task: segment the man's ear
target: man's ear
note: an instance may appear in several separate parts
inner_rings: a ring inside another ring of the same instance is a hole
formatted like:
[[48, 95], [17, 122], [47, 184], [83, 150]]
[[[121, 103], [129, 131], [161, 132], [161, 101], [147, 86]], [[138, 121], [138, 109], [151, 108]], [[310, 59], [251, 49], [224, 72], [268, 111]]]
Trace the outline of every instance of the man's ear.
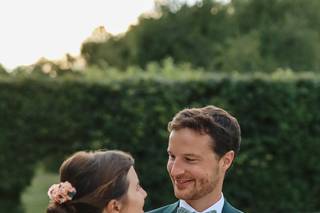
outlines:
[[229, 151], [226, 153], [224, 155], [221, 160], [222, 160], [222, 168], [226, 171], [231, 165], [234, 159], [235, 154], [234, 151], [230, 150], [232, 151]]
[[105, 207], [103, 213], [119, 213], [121, 208], [121, 204], [118, 200], [112, 199], [112, 200], [108, 202], [108, 203]]

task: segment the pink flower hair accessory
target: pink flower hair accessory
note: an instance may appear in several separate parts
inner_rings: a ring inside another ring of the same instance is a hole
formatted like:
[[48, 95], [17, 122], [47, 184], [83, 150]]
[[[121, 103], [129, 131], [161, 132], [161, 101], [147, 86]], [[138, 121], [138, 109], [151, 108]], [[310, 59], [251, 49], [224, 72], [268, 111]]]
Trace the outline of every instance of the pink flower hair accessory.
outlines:
[[55, 203], [60, 204], [61, 204], [72, 199], [76, 193], [76, 189], [67, 181], [66, 182], [62, 182], [58, 184], [54, 184], [49, 188], [48, 193], [49, 198]]

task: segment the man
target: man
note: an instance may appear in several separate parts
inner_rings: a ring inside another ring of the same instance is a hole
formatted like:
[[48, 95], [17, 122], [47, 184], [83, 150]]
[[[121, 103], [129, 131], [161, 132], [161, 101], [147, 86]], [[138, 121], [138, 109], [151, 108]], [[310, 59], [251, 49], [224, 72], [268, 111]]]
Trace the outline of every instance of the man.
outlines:
[[168, 129], [170, 133], [167, 151], [168, 155], [167, 169], [173, 184], [174, 192], [179, 201], [173, 204], [169, 205], [151, 211], [148, 213], [233, 213], [242, 213], [233, 207], [227, 202], [222, 193], [222, 188], [224, 179], [226, 172], [230, 167], [240, 148], [241, 135], [240, 131], [240, 127], [236, 119], [227, 112], [220, 108], [213, 106], [208, 106], [203, 108], [199, 108], [185, 109], [177, 113], [173, 119], [168, 125]]

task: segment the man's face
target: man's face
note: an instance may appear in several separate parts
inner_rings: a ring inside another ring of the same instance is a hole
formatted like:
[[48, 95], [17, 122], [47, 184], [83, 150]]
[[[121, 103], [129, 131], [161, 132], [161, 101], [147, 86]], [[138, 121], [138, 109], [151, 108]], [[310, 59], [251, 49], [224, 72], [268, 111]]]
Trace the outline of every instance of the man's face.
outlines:
[[179, 130], [173, 130], [170, 135], [168, 146], [168, 155], [169, 155], [167, 167], [170, 177], [172, 181], [175, 195], [178, 199], [182, 199], [190, 203], [196, 200], [210, 200], [214, 199], [221, 194], [222, 187], [225, 171], [230, 165], [226, 167], [224, 162], [224, 155], [221, 159], [214, 153], [210, 145], [211, 139], [209, 135], [205, 134], [200, 134], [189, 128], [184, 128]]

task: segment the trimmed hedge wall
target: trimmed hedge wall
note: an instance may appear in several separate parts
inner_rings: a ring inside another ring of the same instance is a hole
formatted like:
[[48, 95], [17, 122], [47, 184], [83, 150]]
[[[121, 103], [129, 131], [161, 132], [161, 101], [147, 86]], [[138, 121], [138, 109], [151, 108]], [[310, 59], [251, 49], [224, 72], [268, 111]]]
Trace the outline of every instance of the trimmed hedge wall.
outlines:
[[172, 76], [157, 74], [134, 74], [115, 77], [109, 76], [94, 78], [84, 77], [49, 79], [2, 77], [0, 81], [0, 197], [0, 210], [5, 208], [10, 212], [23, 212], [19, 206], [21, 193], [29, 185], [34, 173], [34, 168], [38, 162], [47, 162], [47, 167], [60, 164], [66, 156], [77, 150], [106, 148], [111, 149], [122, 149], [131, 152], [136, 160], [136, 166], [143, 186], [148, 193], [146, 210], [174, 201], [171, 183], [166, 171], [167, 124], [176, 112], [186, 107], [202, 106], [212, 104], [224, 108], [238, 118], [242, 129], [242, 143], [240, 153], [226, 178], [224, 186], [224, 195], [233, 204], [246, 212], [304, 212], [320, 210], [320, 168], [319, 162], [320, 139], [320, 78], [314, 74], [295, 76], [284, 72], [268, 76], [257, 74], [250, 76], [200, 74], [182, 73]]

